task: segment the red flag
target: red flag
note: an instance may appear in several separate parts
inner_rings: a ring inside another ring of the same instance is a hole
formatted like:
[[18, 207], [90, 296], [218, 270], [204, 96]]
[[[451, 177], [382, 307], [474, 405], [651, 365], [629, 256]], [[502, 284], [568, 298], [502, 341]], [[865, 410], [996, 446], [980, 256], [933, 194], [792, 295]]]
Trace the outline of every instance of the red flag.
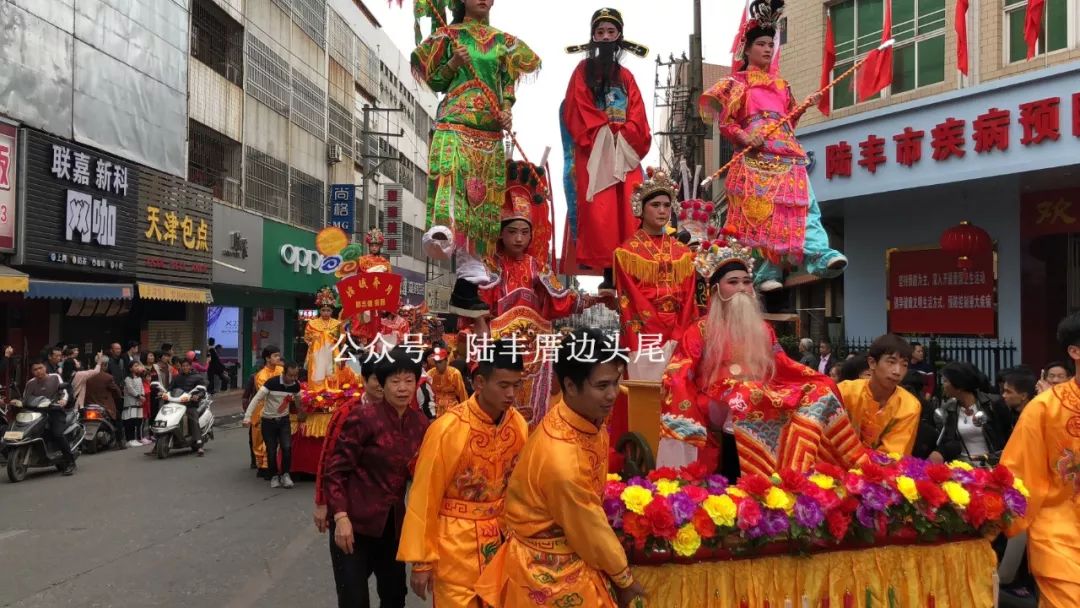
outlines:
[[[835, 66], [836, 58], [835, 38], [832, 25], [831, 16], [827, 16], [826, 23], [825, 43], [823, 53], [822, 69], [819, 89], [825, 89], [831, 81], [832, 77], [831, 73]], [[831, 89], [824, 91], [818, 105], [819, 109], [823, 115], [827, 116], [830, 114], [831, 98]]]
[[[858, 70], [856, 90], [860, 101], [876, 94], [891, 84], [893, 75], [893, 49], [890, 45], [884, 49], [880, 48], [873, 50], [867, 55], [866, 60], [862, 67]], [[892, 38], [891, 31], [892, 21], [891, 0], [885, 0], [884, 7], [882, 44]]]
[[955, 12], [955, 29], [957, 36], [957, 67], [962, 74], [967, 75], [969, 67], [968, 60], [967, 17], [967, 13], [969, 5], [969, 0], [957, 0]]
[[1037, 42], [1041, 32], [1042, 28], [1044, 5], [1044, 0], [1028, 0], [1026, 8], [1024, 31], [1024, 37], [1027, 47], [1027, 59], [1029, 60], [1035, 55], [1037, 48]]
[[364, 311], [396, 311], [400, 306], [401, 285], [402, 277], [398, 274], [378, 272], [366, 272], [350, 276], [339, 281], [336, 285], [342, 306], [342, 318], [351, 318]]

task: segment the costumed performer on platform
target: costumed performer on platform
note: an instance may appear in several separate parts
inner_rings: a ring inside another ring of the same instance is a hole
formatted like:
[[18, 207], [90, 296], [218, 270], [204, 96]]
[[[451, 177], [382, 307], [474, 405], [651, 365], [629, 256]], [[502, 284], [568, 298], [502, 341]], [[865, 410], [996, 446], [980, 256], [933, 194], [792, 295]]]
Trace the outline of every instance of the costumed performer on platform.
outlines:
[[421, 445], [409, 498], [397, 558], [412, 565], [411, 588], [424, 600], [431, 592], [434, 605], [443, 608], [481, 608], [475, 589], [477, 579], [502, 543], [500, 526], [507, 481], [527, 438], [528, 425], [514, 406], [515, 390], [522, 382], [523, 360], [506, 341], [495, 342], [491, 357], [479, 363], [475, 377], [476, 393], [463, 403], [453, 405], [430, 426]]
[[[1024, 530], [1028, 533], [1027, 547], [1030, 569], [1038, 584], [1040, 605], [1050, 608], [1075, 608], [1080, 605], [1080, 386], [1075, 378], [1054, 386], [1031, 400], [1023, 410], [1002, 455], [1001, 462], [1021, 480], [1016, 486], [1019, 491], [1029, 493], [1026, 515], [1009, 534], [1016, 534]], [[1080, 313], [1073, 313], [1061, 321], [1057, 329], [1057, 339], [1075, 365], [1080, 362]]]
[[[492, 319], [480, 319], [476, 326], [477, 337], [487, 334], [491, 339], [516, 336], [526, 355], [525, 381], [519, 391], [516, 405], [533, 429], [543, 419], [548, 407], [551, 377], [551, 361], [537, 355], [537, 336], [553, 334], [552, 320], [567, 317], [606, 299], [584, 294], [563, 287], [545, 262], [549, 253], [552, 231], [545, 197], [546, 183], [537, 183], [535, 175], [544, 171], [519, 161], [509, 161], [507, 170], [508, 184], [502, 215], [500, 240], [495, 253], [486, 257], [482, 275], [477, 275], [480, 297], [490, 311]], [[437, 228], [425, 234], [424, 244], [433, 258], [440, 255], [438, 250], [450, 241], [430, 238]]]
[[[356, 259], [356, 272], [392, 272], [392, 267], [390, 261], [382, 255], [385, 238], [381, 230], [372, 227], [363, 238], [369, 252]], [[379, 314], [368, 311], [362, 311], [355, 319], [349, 319], [349, 330], [352, 335], [362, 339], [364, 344], [369, 344], [381, 330], [380, 318]], [[352, 244], [345, 249], [358, 248], [360, 245]]]
[[601, 500], [607, 473], [608, 437], [604, 424], [620, 391], [620, 380], [624, 372], [625, 353], [611, 338], [594, 329], [575, 330], [560, 346], [555, 369], [565, 400], [548, 412], [541, 425], [531, 434], [510, 478], [505, 501], [503, 519], [508, 538], [475, 586], [479, 597], [496, 608], [525, 608], [578, 606], [592, 608], [624, 607], [644, 592], [634, 581], [624, 549], [608, 523]]
[[867, 356], [871, 378], [844, 381], [838, 384], [844, 405], [861, 442], [868, 448], [888, 453], [910, 455], [914, 446], [919, 425], [922, 407], [920, 400], [900, 385], [907, 372], [912, 350], [911, 345], [904, 339], [892, 334], [886, 334], [875, 339], [870, 346]]
[[[667, 231], [676, 198], [676, 185], [665, 172], [650, 170], [650, 177], [636, 188], [632, 201], [633, 216], [640, 218], [640, 227], [614, 253], [614, 269], [622, 328], [623, 346], [631, 352], [628, 367], [628, 379], [658, 381], [683, 332], [698, 316], [694, 299], [695, 279], [694, 256], [688, 247]], [[642, 353], [643, 347], [662, 351], [663, 357]]]
[[[506, 182], [505, 155], [501, 132], [512, 128], [511, 110], [516, 98], [516, 85], [523, 76], [539, 71], [541, 59], [522, 41], [489, 25], [490, 0], [449, 0], [454, 22], [446, 28], [438, 28], [414, 50], [411, 60], [414, 73], [436, 92], [446, 94], [438, 106], [435, 132], [430, 143], [429, 172], [426, 212], [428, 228], [442, 226], [450, 229], [456, 247], [458, 279], [451, 301], [451, 311], [470, 317], [482, 316], [486, 311], [476, 294], [476, 277], [482, 274], [482, 265], [476, 257], [492, 254], [500, 233], [500, 214]], [[431, 16], [447, 4], [446, 0], [421, 0], [416, 3], [416, 17]], [[491, 98], [498, 101], [498, 106], [492, 106]]]
[[797, 114], [765, 139], [764, 132], [797, 106], [789, 84], [779, 76], [780, 47], [775, 44], [776, 27], [784, 5], [783, 0], [752, 0], [749, 7], [750, 19], [744, 22], [737, 36], [735, 48], [742, 50], [742, 59], [733, 58], [734, 71], [703, 94], [699, 102], [701, 116], [707, 121], [716, 121], [722, 135], [736, 146], [752, 149], [730, 167], [726, 177], [728, 209], [724, 231], [763, 258], [755, 277], [759, 290], [765, 292], [782, 288], [784, 265], [802, 265], [808, 273], [825, 278], [837, 277], [847, 265], [847, 258], [829, 247], [828, 238], [820, 222], [820, 213], [807, 176], [808, 157], [795, 136], [795, 127], [802, 113]]
[[768, 476], [783, 469], [806, 471], [819, 460], [850, 468], [866, 454], [829, 379], [790, 359], [778, 345], [755, 294], [752, 282], [753, 257], [750, 249], [730, 240], [703, 243], [695, 261], [701, 274], [708, 277], [711, 291], [709, 313], [686, 330], [661, 384], [661, 436], [657, 460], [658, 466], [682, 467], [697, 461], [735, 481], [741, 474], [752, 473]]
[[337, 348], [343, 325], [341, 321], [333, 316], [334, 309], [337, 304], [337, 297], [332, 287], [326, 286], [319, 289], [315, 297], [315, 304], [319, 311], [319, 316], [306, 322], [304, 333], [304, 340], [308, 346], [305, 364], [307, 374], [306, 391], [316, 392], [326, 389], [338, 389], [336, 373], [338, 365], [337, 360], [340, 353]]
[[564, 241], [563, 272], [573, 274], [577, 266], [603, 271], [605, 278], [599, 289], [614, 289], [612, 270], [612, 252], [635, 233], [638, 223], [631, 211], [631, 198], [635, 188], [643, 179], [640, 161], [650, 150], [651, 136], [644, 102], [632, 73], [619, 64], [624, 50], [641, 57], [648, 55], [648, 48], [624, 39], [622, 14], [613, 8], [601, 8], [594, 13], [590, 22], [590, 43], [566, 48], [569, 53], [587, 53], [572, 74], [564, 100], [560, 106], [560, 121], [564, 154], [564, 182], [567, 201], [567, 237]]
[[432, 359], [434, 363], [434, 367], [428, 371], [430, 381], [435, 397], [436, 410], [435, 414], [438, 418], [450, 408], [467, 400], [469, 396], [465, 385], [463, 376], [459, 370], [449, 365], [449, 352], [444, 347], [434, 347], [432, 355]]

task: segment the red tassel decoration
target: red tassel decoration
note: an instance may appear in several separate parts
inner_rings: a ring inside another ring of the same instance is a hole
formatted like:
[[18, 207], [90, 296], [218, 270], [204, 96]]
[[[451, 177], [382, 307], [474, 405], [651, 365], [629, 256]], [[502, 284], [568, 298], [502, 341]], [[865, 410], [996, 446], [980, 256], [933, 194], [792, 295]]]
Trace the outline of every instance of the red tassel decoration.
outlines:
[[850, 591], [846, 591], [844, 596], [843, 603], [843, 608], [854, 608], [855, 605], [854, 598]]

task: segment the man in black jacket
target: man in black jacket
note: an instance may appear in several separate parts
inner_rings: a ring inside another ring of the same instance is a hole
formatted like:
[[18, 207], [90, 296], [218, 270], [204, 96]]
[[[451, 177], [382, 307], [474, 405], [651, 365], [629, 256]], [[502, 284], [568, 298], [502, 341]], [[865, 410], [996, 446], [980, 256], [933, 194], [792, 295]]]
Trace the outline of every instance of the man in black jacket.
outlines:
[[[178, 390], [189, 393], [197, 387], [206, 387], [206, 379], [200, 374], [194, 372], [191, 361], [187, 359], [182, 359], [179, 365], [179, 374], [173, 378], [168, 390], [171, 396], [174, 390]], [[197, 393], [191, 396], [190, 400], [184, 403], [187, 409], [186, 417], [190, 436], [193, 440], [192, 447], [200, 457], [205, 454], [202, 444], [197, 411], [202, 395]]]
[[43, 397], [56, 404], [59, 408], [50, 407], [47, 414], [47, 420], [48, 428], [51, 438], [64, 456], [65, 464], [61, 474], [68, 476], [72, 475], [76, 468], [75, 457], [65, 434], [67, 423], [65, 409], [70, 400], [70, 394], [59, 375], [47, 373], [45, 362], [35, 362], [31, 367], [32, 378], [28, 382], [24, 390], [24, 401], [28, 402], [34, 398]]

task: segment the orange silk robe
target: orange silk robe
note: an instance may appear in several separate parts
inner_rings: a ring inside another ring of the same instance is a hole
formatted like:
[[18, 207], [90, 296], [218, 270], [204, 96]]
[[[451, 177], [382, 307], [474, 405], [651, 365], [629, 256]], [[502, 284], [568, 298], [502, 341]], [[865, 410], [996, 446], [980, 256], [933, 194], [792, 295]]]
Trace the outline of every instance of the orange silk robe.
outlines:
[[[252, 442], [252, 450], [255, 456], [257, 467], [261, 469], [268, 469], [268, 464], [266, 450], [261, 431], [261, 419], [264, 403], [260, 401], [253, 412], [250, 430]], [[283, 366], [277, 366], [271, 369], [264, 366], [256, 373], [254, 382], [256, 392], [270, 379], [283, 374]]]
[[651, 236], [639, 229], [632, 237], [614, 251], [614, 274], [616, 287], [619, 294], [619, 307], [622, 324], [623, 345], [632, 351], [640, 351], [639, 334], [653, 334], [662, 336], [658, 347], [671, 340], [679, 340], [685, 330], [698, 317], [695, 299], [695, 274], [692, 251], [671, 235]]
[[430, 370], [431, 384], [434, 392], [436, 403], [436, 416], [441, 416], [446, 410], [455, 405], [466, 401], [470, 397], [466, 391], [464, 381], [460, 371], [448, 365], [445, 372], [439, 372], [437, 367]]
[[478, 577], [499, 548], [502, 538], [498, 519], [502, 512], [507, 479], [526, 441], [527, 425], [523, 417], [511, 407], [497, 425], [480, 409], [475, 396], [463, 403], [455, 405], [431, 424], [421, 445], [408, 501], [397, 557], [399, 561], [412, 563], [415, 571], [435, 570], [434, 605], [440, 608], [480, 608], [474, 588]]
[[549, 410], [542, 423], [529, 438], [509, 482], [504, 513], [508, 538], [476, 585], [478, 595], [496, 608], [554, 607], [615, 608], [609, 581], [624, 589], [633, 583], [625, 553], [609, 524], [601, 503], [601, 496], [606, 479], [609, 442], [607, 432], [580, 416], [563, 402]]
[[839, 382], [838, 387], [850, 419], [862, 442], [866, 447], [888, 453], [893, 452], [910, 456], [915, 441], [921, 413], [921, 404], [919, 399], [901, 387], [897, 389], [882, 408], [874, 399], [871, 392], [868, 379]]
[[1026, 528], [1028, 532], [1028, 553], [1031, 571], [1035, 576], [1042, 596], [1040, 605], [1050, 608], [1075, 608], [1080, 605], [1080, 388], [1075, 380], [1056, 385], [1033, 399], [1024, 409], [1003, 453], [1001, 462], [1023, 481], [1031, 493], [1025, 518], [1011, 532], [1016, 533]]

